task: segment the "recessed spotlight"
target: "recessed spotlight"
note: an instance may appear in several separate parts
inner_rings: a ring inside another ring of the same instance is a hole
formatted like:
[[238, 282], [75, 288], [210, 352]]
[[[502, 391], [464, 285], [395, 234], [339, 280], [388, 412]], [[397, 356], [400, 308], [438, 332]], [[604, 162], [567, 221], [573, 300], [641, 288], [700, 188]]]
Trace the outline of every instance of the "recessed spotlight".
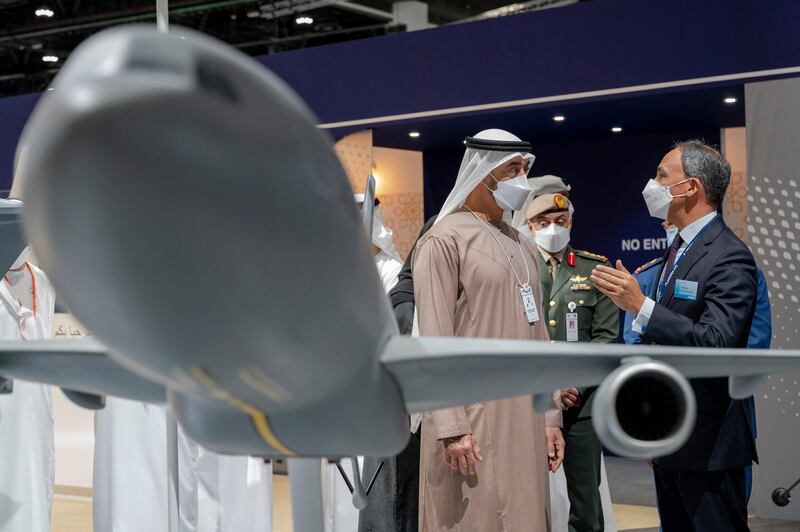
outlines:
[[237, 20], [237, 15], [235, 13], [230, 15], [230, 20], [234, 21]]
[[619, 133], [622, 132], [622, 128], [618, 126], [616, 126], [611, 128], [611, 131], [615, 133]]
[[43, 6], [35, 10], [35, 14], [37, 17], [41, 17], [50, 18], [54, 16], [54, 11], [49, 8], [45, 6]]
[[407, 135], [412, 138], [418, 138], [421, 136], [420, 132], [416, 131], [412, 131]]
[[724, 98], [724, 103], [729, 104], [733, 104], [737, 102], [739, 100], [735, 97], [728, 97]]
[[246, 17], [249, 18], [258, 18], [261, 14], [261, 12], [257, 10], [251, 10], [246, 12]]
[[312, 17], [306, 16], [302, 16], [295, 19], [295, 23], [298, 25], [309, 25], [313, 24], [314, 20]]
[[46, 55], [42, 57], [42, 61], [44, 62], [51, 63], [56, 63], [60, 60], [57, 56], [51, 55]]
[[556, 115], [551, 119], [556, 122], [561, 122], [565, 121], [565, 116], [561, 115]]

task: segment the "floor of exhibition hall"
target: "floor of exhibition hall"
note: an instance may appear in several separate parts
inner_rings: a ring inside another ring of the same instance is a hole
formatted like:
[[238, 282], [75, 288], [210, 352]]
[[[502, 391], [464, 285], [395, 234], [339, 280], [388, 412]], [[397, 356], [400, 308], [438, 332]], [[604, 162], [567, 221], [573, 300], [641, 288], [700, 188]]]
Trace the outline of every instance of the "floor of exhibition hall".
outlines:
[[[615, 511], [615, 515], [619, 531], [644, 532], [658, 532], [659, 519], [655, 508], [655, 493], [648, 467], [643, 462], [617, 458], [606, 458], [606, 463]], [[91, 521], [91, 499], [88, 493], [57, 488], [53, 508], [53, 532], [88, 532], [92, 530]], [[284, 475], [274, 475], [273, 492], [274, 511], [273, 516], [274, 532], [292, 532], [291, 507], [288, 478]], [[800, 523], [795, 522], [756, 518], [750, 518], [750, 525], [752, 532], [793, 532], [800, 531]]]

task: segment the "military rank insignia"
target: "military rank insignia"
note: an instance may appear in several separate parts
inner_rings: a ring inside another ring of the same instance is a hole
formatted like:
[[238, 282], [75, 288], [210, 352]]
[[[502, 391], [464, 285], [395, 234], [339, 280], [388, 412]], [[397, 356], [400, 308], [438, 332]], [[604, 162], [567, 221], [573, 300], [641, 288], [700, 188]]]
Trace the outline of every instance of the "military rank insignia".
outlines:
[[574, 252], [570, 251], [567, 256], [567, 262], [570, 267], [575, 267], [576, 263], [576, 256]]

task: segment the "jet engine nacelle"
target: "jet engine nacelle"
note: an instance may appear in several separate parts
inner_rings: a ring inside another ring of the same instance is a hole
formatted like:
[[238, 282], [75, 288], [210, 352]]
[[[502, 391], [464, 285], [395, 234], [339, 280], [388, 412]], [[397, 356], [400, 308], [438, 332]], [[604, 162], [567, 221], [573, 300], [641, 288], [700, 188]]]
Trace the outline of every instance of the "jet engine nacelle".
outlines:
[[680, 449], [690, 436], [696, 420], [696, 404], [694, 392], [686, 378], [674, 368], [666, 364], [645, 358], [627, 361], [606, 377], [596, 391], [592, 410], [593, 424], [598, 437], [605, 447], [620, 455], [639, 458], [652, 458], [670, 454]]

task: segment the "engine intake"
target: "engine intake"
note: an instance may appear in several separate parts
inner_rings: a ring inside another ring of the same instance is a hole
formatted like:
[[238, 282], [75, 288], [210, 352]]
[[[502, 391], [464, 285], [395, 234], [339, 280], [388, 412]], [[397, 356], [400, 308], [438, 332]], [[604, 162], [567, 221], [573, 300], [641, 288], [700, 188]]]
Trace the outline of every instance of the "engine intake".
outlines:
[[595, 394], [592, 412], [594, 429], [605, 447], [617, 454], [637, 458], [652, 458], [670, 454], [678, 450], [690, 436], [696, 420], [696, 403], [694, 393], [687, 379], [674, 368], [666, 364], [645, 359], [625, 363], [606, 377]]

